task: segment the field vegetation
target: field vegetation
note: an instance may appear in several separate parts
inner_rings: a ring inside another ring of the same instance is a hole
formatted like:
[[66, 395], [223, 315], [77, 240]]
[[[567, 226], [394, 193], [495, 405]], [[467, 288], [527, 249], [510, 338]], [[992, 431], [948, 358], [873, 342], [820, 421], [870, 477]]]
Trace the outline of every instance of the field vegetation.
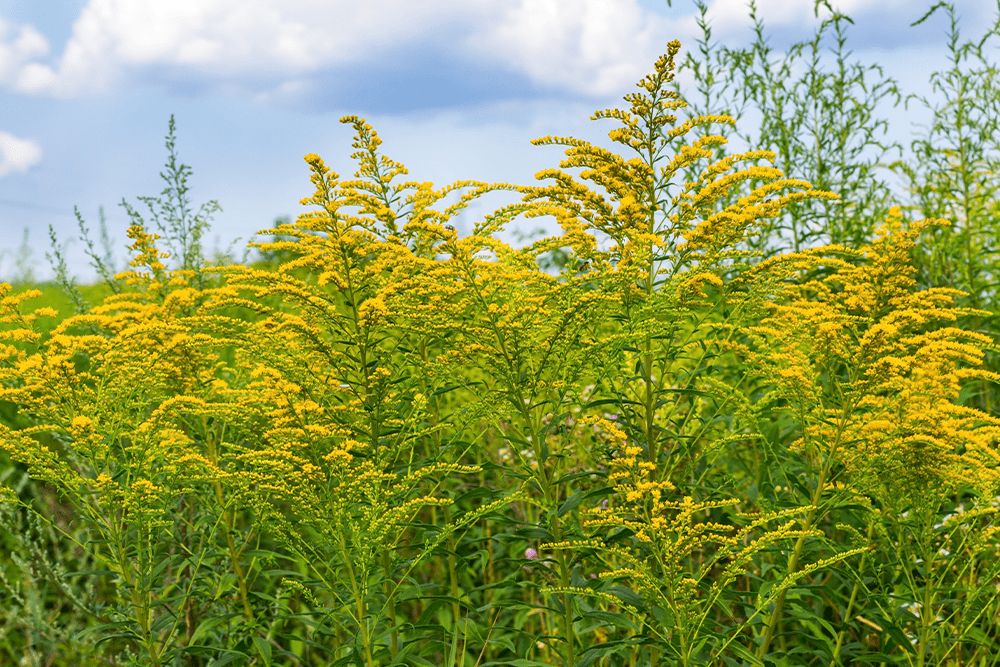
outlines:
[[[594, 112], [622, 154], [571, 137], [542, 137], [535, 145], [563, 148], [565, 158], [532, 186], [462, 181], [436, 189], [387, 156], [374, 127], [352, 115], [354, 178], [343, 179], [316, 154], [304, 156], [312, 184], [297, 220], [280, 220], [241, 256], [207, 256], [202, 241], [218, 203], [193, 208], [170, 119], [163, 193], [128, 204], [129, 264], [118, 268], [102, 217], [96, 240], [81, 216], [80, 233], [101, 282], [80, 286], [71, 279], [56, 235], [49, 253], [57, 281], [38, 285], [25, 270], [0, 293], [0, 664], [33, 666], [435, 666], [775, 667], [873, 665], [984, 667], [1000, 664], [1000, 423], [996, 335], [1000, 224], [997, 69], [985, 56], [1000, 23], [972, 42], [962, 42], [953, 6], [940, 2], [923, 17], [948, 16], [951, 67], [929, 77], [944, 104], [904, 98], [878, 68], [850, 61], [847, 16], [834, 12], [809, 40], [776, 59], [751, 1], [758, 40], [747, 50], [718, 48], [699, 2], [703, 39], [685, 52], [674, 40], [621, 108]], [[935, 119], [905, 152], [882, 142], [881, 102], [928, 104]], [[514, 223], [541, 217], [555, 219], [559, 232], [514, 247], [499, 238]], [[493, 191], [517, 193], [519, 201], [456, 227], [468, 202]], [[684, 100], [674, 76], [680, 68], [693, 72], [696, 89]], [[906, 184], [903, 201], [889, 187], [892, 176]], [[819, 57], [832, 39], [832, 69]], [[730, 153], [730, 137], [752, 148]]]

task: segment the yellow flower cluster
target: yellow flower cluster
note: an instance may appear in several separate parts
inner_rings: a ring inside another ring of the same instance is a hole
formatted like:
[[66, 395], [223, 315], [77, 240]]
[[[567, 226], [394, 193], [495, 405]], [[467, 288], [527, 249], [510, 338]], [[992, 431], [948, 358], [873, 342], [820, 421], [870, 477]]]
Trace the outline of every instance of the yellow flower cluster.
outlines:
[[938, 221], [922, 221], [904, 228], [898, 209], [893, 210], [870, 247], [855, 254], [856, 262], [823, 257], [836, 248], [822, 248], [802, 256], [837, 269], [822, 279], [791, 280], [783, 289], [788, 298], [771, 306], [772, 314], [755, 330], [766, 342], [766, 352], [749, 358], [750, 365], [763, 370], [774, 384], [776, 394], [789, 398], [800, 409], [804, 436], [797, 446], [803, 451], [816, 451], [844, 464], [852, 485], [900, 512], [914, 506], [934, 506], [968, 484], [982, 497], [992, 498], [1000, 488], [999, 419], [959, 403], [960, 388], [971, 379], [1000, 380], [980, 367], [991, 340], [982, 333], [960, 330], [952, 325], [964, 311], [953, 305], [958, 291], [942, 288], [915, 291], [909, 254], [922, 230]]

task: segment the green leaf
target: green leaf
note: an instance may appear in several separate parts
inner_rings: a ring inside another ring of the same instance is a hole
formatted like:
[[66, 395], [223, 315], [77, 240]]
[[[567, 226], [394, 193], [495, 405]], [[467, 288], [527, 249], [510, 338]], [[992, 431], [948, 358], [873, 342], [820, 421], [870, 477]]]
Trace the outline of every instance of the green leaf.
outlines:
[[626, 628], [638, 632], [639, 629], [632, 620], [622, 613], [595, 610], [583, 613], [581, 618], [597, 620], [605, 624]]
[[726, 648], [756, 667], [765, 667], [764, 662], [754, 654], [749, 651], [746, 647], [734, 641]]
[[577, 491], [564, 502], [560, 507], [557, 513], [557, 516], [561, 517], [570, 512], [578, 507], [585, 496], [584, 491]]
[[266, 639], [256, 636], [252, 638], [255, 647], [262, 658], [266, 667], [269, 667], [271, 663], [272, 652], [272, 648], [270, 644]]
[[208, 667], [223, 667], [241, 658], [245, 661], [249, 661], [250, 656], [238, 651], [223, 649], [217, 649], [225, 654], [219, 657], [218, 657], [209, 663]]

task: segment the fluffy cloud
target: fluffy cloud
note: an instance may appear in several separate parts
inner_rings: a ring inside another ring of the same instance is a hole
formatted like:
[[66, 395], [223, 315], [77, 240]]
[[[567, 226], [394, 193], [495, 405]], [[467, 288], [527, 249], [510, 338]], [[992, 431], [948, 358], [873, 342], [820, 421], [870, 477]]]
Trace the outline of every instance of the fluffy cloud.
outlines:
[[32, 68], [32, 60], [46, 56], [50, 50], [47, 40], [36, 30], [31, 26], [15, 26], [0, 19], [0, 85], [12, 86], [16, 89], [23, 89], [23, 84], [21, 78], [26, 70]]
[[665, 50], [666, 34], [665, 21], [654, 15], [644, 15], [633, 0], [521, 0], [504, 3], [505, 11], [497, 12], [499, 17], [465, 40], [466, 50], [509, 65], [525, 73], [536, 83], [593, 95], [613, 94], [644, 76], [655, 58]]
[[[589, 96], [619, 95], [645, 74], [670, 39], [679, 38], [687, 46], [699, 35], [691, 2], [674, 0], [672, 10], [648, 0], [283, 0], [90, 0], [73, 25], [72, 36], [56, 58], [42, 35], [31, 26], [17, 27], [0, 21], [0, 86], [19, 92], [70, 97], [147, 84], [191, 92], [222, 91], [249, 95], [262, 102], [291, 103], [308, 100], [338, 103], [337, 94], [358, 97], [358, 85], [392, 78], [386, 85], [434, 80], [442, 89], [454, 89], [473, 79], [496, 88], [500, 76], [522, 91], [534, 83], [535, 89]], [[860, 20], [852, 30], [854, 41], [892, 48], [884, 29], [886, 17], [906, 24], [922, 15], [931, 0], [915, 3], [911, 0], [830, 0], [835, 7]], [[756, 0], [759, 13], [769, 29], [808, 39], [817, 25], [813, 0]], [[746, 0], [708, 0], [708, 16], [716, 41], [735, 47], [752, 37]], [[967, 24], [986, 19], [983, 0], [957, 0]], [[892, 38], [897, 42], [927, 38], [925, 34], [906, 30]], [[821, 7], [820, 19], [830, 15]]]
[[21, 139], [5, 132], [0, 131], [0, 179], [12, 172], [23, 172], [40, 161], [42, 157], [42, 150], [38, 144], [28, 139]]
[[470, 63], [515, 73], [543, 87], [585, 94], [602, 94], [627, 86], [643, 74], [668, 39], [657, 16], [644, 15], [633, 0], [437, 0], [428, 3], [409, 0], [287, 0], [281, 3], [263, 0], [91, 0], [73, 25], [73, 32], [60, 58], [45, 60], [49, 44], [31, 27], [0, 26], [0, 83], [21, 92], [70, 97], [136, 84], [190, 85], [197, 88], [240, 89], [264, 96], [305, 86], [302, 80], [321, 79], [325, 72], [343, 74], [353, 68], [376, 68], [433, 54], [436, 62], [459, 70]]

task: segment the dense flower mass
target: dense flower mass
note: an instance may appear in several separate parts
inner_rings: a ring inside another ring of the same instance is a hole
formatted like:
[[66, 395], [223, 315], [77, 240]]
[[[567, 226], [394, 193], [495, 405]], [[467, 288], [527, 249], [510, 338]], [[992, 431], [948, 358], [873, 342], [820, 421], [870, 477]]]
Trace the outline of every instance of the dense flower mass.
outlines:
[[[315, 154], [305, 156], [315, 192], [301, 203], [315, 209], [266, 231], [259, 263], [191, 267], [188, 244], [180, 268], [171, 269], [168, 241], [133, 219], [130, 264], [100, 303], [44, 328], [57, 311], [27, 305], [42, 294], [0, 285], [0, 449], [25, 481], [8, 476], [1, 501], [49, 521], [87, 577], [91, 599], [76, 598], [64, 567], [46, 574], [85, 614], [94, 660], [147, 665], [665, 665], [920, 664], [967, 664], [997, 637], [997, 499], [1000, 495], [1000, 418], [965, 398], [1000, 376], [985, 367], [994, 339], [962, 323], [990, 312], [957, 305], [963, 291], [918, 283], [914, 255], [943, 220], [909, 221], [894, 207], [862, 246], [832, 244], [766, 255], [755, 244], [788, 209], [839, 198], [768, 165], [777, 155], [764, 149], [719, 157], [727, 139], [704, 128], [736, 122], [726, 114], [677, 119], [685, 104], [671, 88], [680, 44], [673, 41], [624, 109], [599, 111], [592, 118], [618, 121], [608, 137], [636, 155], [627, 159], [581, 139], [545, 136], [535, 144], [568, 146], [559, 167], [536, 174], [546, 185], [394, 183], [407, 169], [379, 152], [382, 140], [365, 120], [350, 115], [358, 172], [344, 181]], [[516, 249], [499, 239], [506, 225], [521, 217], [554, 216], [562, 232]], [[495, 190], [517, 191], [523, 198], [458, 232], [453, 220], [476, 198]], [[27, 498], [29, 479], [51, 502], [48, 515]], [[432, 208], [450, 194], [469, 189], [442, 212]]]

